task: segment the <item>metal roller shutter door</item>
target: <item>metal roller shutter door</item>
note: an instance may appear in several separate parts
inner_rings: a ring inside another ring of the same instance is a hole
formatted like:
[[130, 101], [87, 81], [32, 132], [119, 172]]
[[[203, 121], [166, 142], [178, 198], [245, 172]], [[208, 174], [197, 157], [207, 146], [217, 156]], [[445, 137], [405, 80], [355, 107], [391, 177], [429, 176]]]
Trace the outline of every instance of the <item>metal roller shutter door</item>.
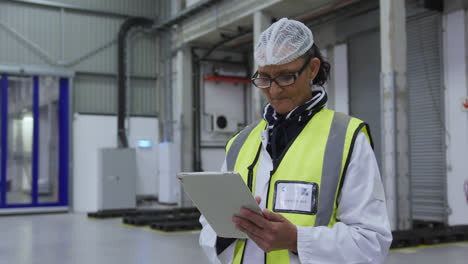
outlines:
[[444, 116], [441, 48], [442, 21], [439, 13], [427, 12], [408, 19], [407, 24], [407, 51], [408, 67], [407, 72], [409, 111], [410, 168], [412, 215], [413, 220], [420, 220], [442, 222], [446, 222], [446, 174]]

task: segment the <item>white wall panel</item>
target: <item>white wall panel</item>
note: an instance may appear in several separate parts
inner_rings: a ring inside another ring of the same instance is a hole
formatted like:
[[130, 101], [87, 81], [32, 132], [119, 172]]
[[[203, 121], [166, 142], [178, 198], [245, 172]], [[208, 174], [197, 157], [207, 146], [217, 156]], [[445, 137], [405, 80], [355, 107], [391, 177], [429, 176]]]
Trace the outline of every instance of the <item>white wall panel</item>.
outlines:
[[[72, 63], [71, 67], [78, 71], [116, 73], [117, 71], [117, 37], [120, 25], [123, 23], [124, 19], [104, 17], [101, 17], [90, 14], [67, 13], [65, 17], [65, 60], [68, 64]], [[80, 58], [113, 41], [113, 44], [94, 55], [81, 62], [77, 63]]]
[[218, 149], [202, 149], [201, 151], [202, 163], [202, 167], [203, 171], [220, 171], [224, 161], [225, 154], [225, 150], [222, 148]]
[[[99, 76], [80, 74], [74, 78], [74, 107], [76, 112], [93, 113], [117, 113], [117, 78], [110, 76]], [[156, 81], [149, 79], [136, 79], [132, 78], [130, 81], [131, 90], [130, 91], [130, 111], [132, 114], [143, 115], [155, 115], [157, 112], [157, 104]]]
[[[2, 49], [0, 49], [0, 58], [2, 63], [23, 64], [51, 64], [51, 62], [43, 59], [41, 53], [36, 50], [41, 50], [45, 53], [56, 63], [61, 60], [61, 41], [62, 37], [61, 20], [61, 15], [58, 9], [35, 6], [29, 6], [8, 2], [0, 2], [0, 42]], [[65, 56], [64, 61], [66, 66], [78, 71], [117, 72], [117, 45], [116, 41], [120, 26], [125, 20], [124, 18], [110, 17], [64, 11], [64, 50]], [[143, 66], [134, 69], [141, 75], [150, 72], [154, 73], [156, 52], [155, 36], [139, 36], [132, 45], [134, 45], [133, 59]], [[77, 60], [105, 45], [113, 43], [98, 53], [81, 62]], [[26, 39], [30, 44], [28, 44], [20, 38]]]
[[[159, 138], [158, 123], [158, 119], [154, 118], [138, 117], [131, 117], [129, 123], [129, 133], [128, 138], [129, 142], [129, 146], [136, 149], [137, 174], [136, 183], [136, 195], [149, 195], [154, 196], [158, 194], [159, 176], [159, 169], [158, 146]], [[147, 148], [138, 148], [138, 140], [147, 140], [151, 141], [151, 147]]]
[[464, 193], [463, 186], [464, 182], [468, 179], [467, 173], [468, 169], [468, 165], [466, 157], [466, 151], [468, 148], [468, 112], [464, 112], [461, 105], [464, 98], [468, 98], [467, 83], [467, 57], [466, 48], [467, 44], [466, 39], [466, 16], [465, 11], [461, 10], [447, 14], [444, 18], [444, 29], [443, 33], [444, 47], [444, 58], [445, 104], [446, 132], [446, 142], [447, 148], [446, 152], [447, 164], [447, 193], [448, 205], [453, 212], [448, 216], [448, 225], [464, 225], [468, 224], [468, 203]]
[[117, 126], [115, 117], [96, 116], [84, 116], [76, 115], [73, 124], [73, 155], [74, 159], [73, 174], [73, 207], [75, 212], [92, 212], [98, 210], [98, 191], [97, 187], [99, 174], [98, 171], [98, 150], [101, 148], [109, 148], [116, 147], [117, 139]]
[[157, 76], [157, 63], [158, 56], [157, 52], [158, 44], [157, 39], [159, 38], [155, 35], [145, 34], [138, 34], [131, 43], [130, 49], [131, 73], [135, 75], [144, 76]]
[[[117, 37], [121, 24], [125, 21], [125, 17], [100, 15], [78, 11], [65, 10], [63, 16], [58, 8], [27, 4], [8, 1], [0, 1], [0, 63], [15, 65], [34, 65], [38, 67], [63, 67], [79, 73], [74, 84], [75, 92], [74, 102], [79, 111], [102, 113], [116, 112], [116, 83], [112, 75], [117, 75]], [[130, 49], [131, 74], [136, 76], [156, 78], [157, 74], [157, 37], [153, 35], [139, 33], [132, 38]], [[158, 12], [159, 1], [145, 0], [131, 1], [119, 0], [87, 1], [66, 0], [57, 2], [87, 8], [130, 13], [136, 16], [149, 16], [154, 17]], [[142, 114], [155, 114], [156, 104], [155, 98], [156, 88], [153, 80], [135, 80], [135, 86], [141, 88], [134, 91], [132, 100], [142, 101], [132, 101], [131, 105], [135, 106], [131, 111]], [[81, 73], [103, 74], [110, 77], [98, 77], [80, 76]]]
[[157, 104], [158, 100], [156, 90], [156, 80], [151, 80], [131, 79], [131, 93], [130, 110], [132, 114], [147, 115], [153, 115], [157, 114]]
[[77, 75], [74, 79], [74, 88], [73, 90], [74, 94], [73, 98], [74, 102], [74, 107], [76, 112], [101, 113], [116, 113], [117, 109], [116, 105], [117, 95], [117, 82], [115, 78], [111, 77], [107, 77], [83, 75]]
[[[212, 130], [212, 120], [214, 114], [219, 115], [223, 115], [227, 120], [228, 124], [232, 122], [235, 127], [239, 124], [245, 123], [244, 118], [245, 105], [244, 100], [244, 94], [245, 84], [239, 83], [231, 83], [222, 81], [218, 82], [208, 81], [204, 83], [202, 115], [202, 125], [201, 137], [202, 143], [224, 145], [228, 139], [236, 133], [238, 129], [224, 133], [217, 133]], [[213, 119], [214, 123], [216, 120]]]
[[[98, 210], [98, 188], [97, 188], [99, 173], [98, 155], [101, 148], [113, 148], [117, 147], [117, 118], [113, 116], [77, 115], [76, 114], [74, 119], [73, 124], [73, 154], [74, 158], [73, 175], [73, 201], [74, 211], [79, 212], [91, 212]], [[154, 118], [130, 118], [130, 124], [129, 143], [130, 147], [136, 147], [139, 139], [152, 140], [152, 147], [148, 149], [137, 149], [137, 162], [136, 189], [137, 194], [151, 195], [156, 195], [158, 178], [158, 156], [157, 152], [158, 142], [158, 132], [157, 128], [158, 120]]]
[[[50, 57], [54, 59], [59, 58], [60, 52], [59, 30], [60, 28], [59, 13], [47, 8], [36, 8], [32, 9], [24, 8], [23, 6], [8, 2], [0, 2], [0, 61], [3, 63], [28, 64], [44, 64], [46, 62], [36, 50], [27, 42], [32, 43], [38, 47]], [[23, 41], [22, 38], [26, 39], [28, 42]]]

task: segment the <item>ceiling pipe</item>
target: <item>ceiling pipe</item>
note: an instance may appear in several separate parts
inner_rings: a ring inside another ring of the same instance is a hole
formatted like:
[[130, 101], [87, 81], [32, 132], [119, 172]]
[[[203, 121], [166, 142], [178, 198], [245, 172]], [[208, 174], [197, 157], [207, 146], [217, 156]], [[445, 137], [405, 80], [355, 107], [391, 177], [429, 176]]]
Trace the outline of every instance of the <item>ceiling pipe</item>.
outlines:
[[[118, 117], [118, 147], [123, 148], [128, 148], [127, 128], [126, 124], [127, 110], [127, 88], [126, 79], [130, 77], [126, 75], [129, 66], [127, 58], [128, 54], [127, 39], [131, 30], [135, 28], [142, 27], [155, 33], [159, 33], [170, 30], [172, 26], [181, 23], [186, 19], [221, 1], [222, 0], [205, 0], [207, 1], [202, 1], [180, 12], [173, 17], [159, 24], [155, 25], [153, 21], [147, 18], [135, 17], [128, 19], [121, 25], [118, 36]], [[164, 119], [171, 119], [171, 113], [164, 113], [170, 117]], [[171, 104], [172, 100], [166, 100], [166, 104]], [[167, 138], [172, 139], [172, 135], [168, 135]], [[172, 123], [166, 123], [166, 125], [172, 125]]]
[[128, 62], [128, 54], [127, 39], [130, 31], [137, 27], [149, 28], [153, 25], [153, 21], [145, 18], [140, 18], [136, 17], [127, 19], [121, 26], [118, 35], [118, 131], [118, 147], [123, 148], [128, 148], [128, 142], [127, 135], [126, 126], [125, 122], [128, 109], [127, 108], [127, 89], [126, 80], [131, 76], [127, 76]]
[[199, 60], [203, 60], [207, 58], [212, 52], [221, 46], [234, 40], [241, 37], [246, 35], [250, 33], [252, 33], [252, 29], [248, 29], [238, 28], [238, 33], [234, 35], [230, 36], [224, 35], [222, 40], [211, 46], [209, 50], [201, 57], [200, 56]]

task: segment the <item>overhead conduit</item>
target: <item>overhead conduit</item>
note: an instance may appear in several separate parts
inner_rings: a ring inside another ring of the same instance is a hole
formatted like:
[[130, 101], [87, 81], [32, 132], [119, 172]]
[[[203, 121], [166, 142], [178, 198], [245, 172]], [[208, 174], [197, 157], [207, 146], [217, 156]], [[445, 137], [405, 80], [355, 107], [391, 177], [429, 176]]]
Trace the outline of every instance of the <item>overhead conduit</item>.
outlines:
[[128, 148], [128, 139], [127, 139], [125, 122], [127, 111], [127, 94], [126, 79], [130, 77], [126, 75], [128, 65], [127, 52], [127, 40], [128, 34], [133, 28], [138, 27], [148, 28], [153, 25], [153, 21], [145, 18], [140, 18], [136, 17], [127, 19], [121, 26], [118, 35], [118, 131], [119, 147]]
[[[155, 25], [153, 21], [149, 19], [136, 17], [128, 19], [121, 25], [118, 36], [118, 130], [118, 146], [121, 148], [128, 148], [128, 142], [126, 124], [125, 124], [127, 112], [127, 95], [126, 93], [127, 89], [126, 78], [130, 78], [126, 74], [128, 67], [127, 53], [128, 51], [127, 42], [128, 34], [132, 29], [140, 27], [150, 30], [156, 33], [169, 30], [171, 26], [182, 22], [186, 19], [198, 13], [208, 7], [222, 0], [208, 0], [206, 1], [201, 1], [191, 7], [186, 9], [160, 24]], [[168, 103], [172, 102], [172, 98], [166, 98], [165, 102]], [[170, 87], [165, 87], [166, 89], [170, 89]], [[164, 93], [169, 95], [172, 93]], [[167, 116], [169, 113], [165, 113]]]

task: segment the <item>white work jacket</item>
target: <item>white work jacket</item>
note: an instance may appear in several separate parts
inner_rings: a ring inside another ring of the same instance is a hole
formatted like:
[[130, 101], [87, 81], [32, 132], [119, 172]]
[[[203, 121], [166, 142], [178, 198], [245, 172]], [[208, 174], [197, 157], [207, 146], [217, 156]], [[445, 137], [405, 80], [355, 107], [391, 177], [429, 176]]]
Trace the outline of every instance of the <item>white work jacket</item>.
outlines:
[[[307, 227], [297, 226], [297, 255], [290, 252], [290, 263], [315, 263], [319, 264], [369, 263], [376, 264], [383, 263], [392, 241], [392, 236], [388, 218], [383, 187], [374, 153], [364, 132], [359, 132], [355, 142], [354, 148], [341, 192], [338, 198], [338, 205], [336, 217], [339, 221], [331, 228], [325, 226], [315, 227]], [[216, 234], [203, 216], [199, 219], [203, 227], [200, 236], [199, 242], [205, 253], [212, 263], [231, 263], [233, 259], [235, 241], [219, 255], [216, 254]], [[273, 168], [272, 160], [266, 148], [268, 141], [268, 131], [261, 131], [262, 146], [257, 173], [255, 187], [255, 196], [260, 196], [262, 200], [259, 206], [264, 210], [267, 193], [270, 172]], [[243, 264], [264, 263], [264, 252], [250, 239], [246, 245]], [[226, 172], [226, 161], [221, 169]]]

